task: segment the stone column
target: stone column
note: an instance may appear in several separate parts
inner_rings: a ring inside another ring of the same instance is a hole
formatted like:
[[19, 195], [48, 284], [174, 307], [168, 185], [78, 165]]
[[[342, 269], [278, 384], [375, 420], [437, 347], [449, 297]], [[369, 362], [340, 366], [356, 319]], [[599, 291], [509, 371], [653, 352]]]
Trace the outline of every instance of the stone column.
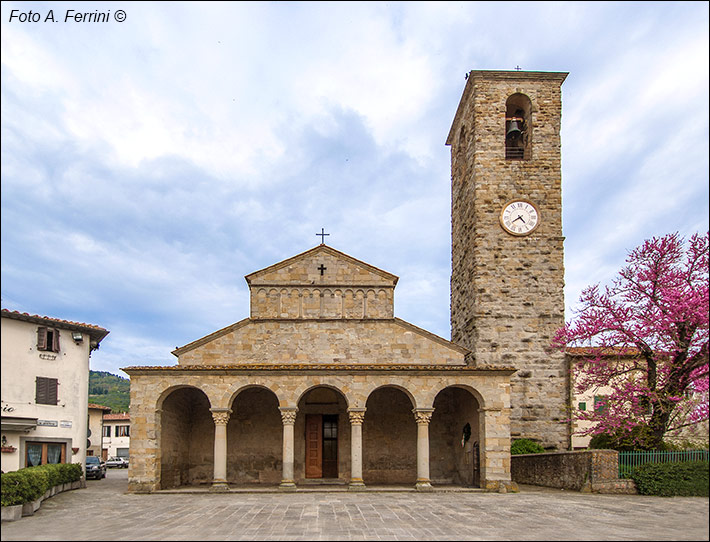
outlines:
[[281, 414], [283, 426], [282, 468], [282, 480], [279, 486], [280, 490], [291, 491], [296, 491], [296, 486], [294, 480], [294, 426], [298, 409], [295, 407], [279, 407]]
[[420, 491], [427, 491], [432, 489], [429, 474], [429, 437], [428, 428], [434, 408], [419, 408], [413, 410], [417, 425], [417, 474], [416, 489]]
[[210, 491], [225, 492], [229, 490], [227, 479], [227, 426], [232, 409], [210, 408], [215, 425], [213, 479]]
[[349, 490], [356, 491], [365, 489], [365, 485], [362, 476], [362, 426], [366, 409], [364, 408], [349, 408], [348, 413], [351, 425], [351, 479], [349, 485]]

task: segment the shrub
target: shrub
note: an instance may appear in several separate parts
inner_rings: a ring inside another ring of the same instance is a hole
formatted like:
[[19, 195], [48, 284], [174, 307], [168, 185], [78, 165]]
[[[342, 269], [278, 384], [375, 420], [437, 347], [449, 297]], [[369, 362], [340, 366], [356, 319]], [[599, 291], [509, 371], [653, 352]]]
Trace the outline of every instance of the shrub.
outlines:
[[527, 454], [544, 453], [545, 449], [539, 444], [531, 440], [527, 439], [518, 439], [513, 441], [510, 451], [511, 455]]
[[635, 469], [630, 476], [636, 484], [639, 494], [665, 496], [709, 496], [709, 463], [698, 461], [693, 462], [663, 463], [645, 464]]
[[13, 472], [3, 473], [1, 477], [1, 506], [10, 506], [33, 501], [39, 498], [50, 488], [54, 486], [79, 480], [82, 475], [82, 468], [80, 464], [49, 464], [25, 468]]
[[659, 448], [654, 446], [652, 436], [648, 426], [637, 426], [630, 430], [620, 430], [612, 434], [604, 433], [597, 434], [592, 437], [588, 446], [589, 449], [610, 449], [620, 451], [636, 451], [660, 449], [666, 449], [664, 445]]

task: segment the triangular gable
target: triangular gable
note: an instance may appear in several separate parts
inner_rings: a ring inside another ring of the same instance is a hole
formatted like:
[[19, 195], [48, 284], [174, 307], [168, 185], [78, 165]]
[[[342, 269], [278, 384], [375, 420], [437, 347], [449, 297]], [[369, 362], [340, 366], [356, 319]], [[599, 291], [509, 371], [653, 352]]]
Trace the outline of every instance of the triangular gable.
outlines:
[[259, 285], [302, 285], [325, 284], [368, 286], [394, 286], [398, 282], [398, 277], [323, 244], [307, 251], [268, 267], [245, 276], [246, 281], [250, 286]]

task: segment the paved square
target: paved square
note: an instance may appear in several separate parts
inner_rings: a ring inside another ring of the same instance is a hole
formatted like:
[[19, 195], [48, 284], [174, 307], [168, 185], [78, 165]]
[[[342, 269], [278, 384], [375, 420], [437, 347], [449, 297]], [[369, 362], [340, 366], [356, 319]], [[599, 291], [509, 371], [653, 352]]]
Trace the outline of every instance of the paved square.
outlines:
[[592, 495], [524, 486], [518, 494], [381, 492], [371, 493], [328, 492], [126, 495], [127, 471], [109, 470], [107, 479], [87, 482], [87, 489], [66, 492], [44, 501], [35, 515], [2, 524], [1, 540], [361, 540], [708, 540], [709, 498], [669, 498], [638, 496]]

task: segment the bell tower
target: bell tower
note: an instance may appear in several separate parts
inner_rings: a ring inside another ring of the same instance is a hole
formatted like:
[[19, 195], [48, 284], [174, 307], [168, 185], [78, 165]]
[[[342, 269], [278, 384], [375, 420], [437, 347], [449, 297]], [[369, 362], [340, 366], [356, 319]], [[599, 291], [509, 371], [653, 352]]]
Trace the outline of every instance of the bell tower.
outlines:
[[452, 170], [452, 252], [451, 307], [452, 341], [472, 350], [476, 365], [510, 365], [518, 369], [511, 379], [511, 438], [532, 438], [547, 448], [568, 449], [570, 436], [567, 411], [570, 396], [569, 375], [563, 352], [549, 350], [549, 346], [556, 330], [564, 325], [564, 273], [561, 190], [561, 86], [568, 73], [558, 72], [493, 71], [471, 71], [446, 142], [451, 148]]

